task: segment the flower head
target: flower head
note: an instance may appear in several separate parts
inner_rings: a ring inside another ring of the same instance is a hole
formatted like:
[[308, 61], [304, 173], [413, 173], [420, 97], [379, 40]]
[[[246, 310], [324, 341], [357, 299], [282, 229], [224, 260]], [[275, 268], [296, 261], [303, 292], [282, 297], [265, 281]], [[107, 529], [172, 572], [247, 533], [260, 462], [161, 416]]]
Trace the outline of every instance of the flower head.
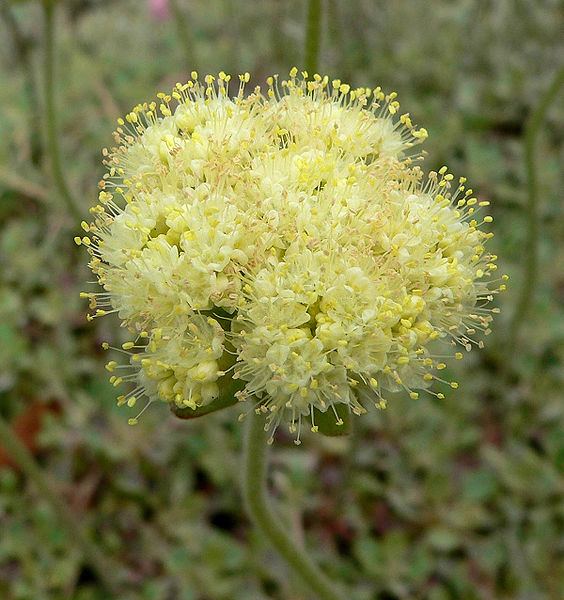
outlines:
[[[91, 209], [94, 222], [82, 226], [91, 235], [76, 239], [92, 253], [90, 264], [105, 292], [88, 294], [94, 317], [116, 311], [134, 338], [122, 348], [129, 355], [128, 374], [111, 381], [134, 381], [134, 389], [118, 401], [132, 406], [141, 395], [195, 411], [214, 402], [229, 379], [242, 381], [237, 397], [268, 412], [273, 431], [282, 420], [298, 431], [305, 416], [316, 431], [315, 416], [330, 411], [339, 423], [338, 408], [362, 414], [371, 403], [384, 407], [386, 390], [406, 390], [414, 399], [439, 377], [444, 364], [434, 355], [434, 341], [442, 340], [470, 351], [478, 330], [488, 334], [493, 295], [505, 287], [494, 277], [496, 257], [485, 250], [484, 242], [494, 234], [480, 230], [492, 217], [478, 215], [489, 202], [478, 202], [461, 177], [455, 185], [446, 167], [424, 178], [413, 148], [424, 140], [428, 132], [414, 127], [408, 114], [400, 115], [395, 94], [385, 95], [379, 88], [351, 90], [347, 84], [316, 75], [310, 80], [293, 69], [287, 82], [268, 77], [268, 89], [244, 95], [248, 74], [241, 76], [237, 96], [229, 98], [230, 77], [224, 73], [176, 85], [171, 95], [158, 94], [159, 101], [137, 106], [119, 122], [112, 151], [104, 151], [108, 171], [100, 185], [100, 203]], [[107, 365], [112, 372], [119, 366], [113, 361]]]

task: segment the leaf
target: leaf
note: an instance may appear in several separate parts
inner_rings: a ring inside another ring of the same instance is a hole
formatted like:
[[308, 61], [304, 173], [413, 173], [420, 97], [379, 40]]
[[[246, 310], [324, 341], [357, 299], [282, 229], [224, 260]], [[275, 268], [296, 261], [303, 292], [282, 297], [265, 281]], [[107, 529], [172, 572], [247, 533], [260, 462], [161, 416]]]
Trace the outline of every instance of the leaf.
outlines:
[[469, 474], [463, 486], [463, 495], [467, 498], [471, 500], [485, 501], [490, 499], [495, 496], [498, 486], [498, 482], [496, 476], [492, 471], [484, 470], [480, 470]]
[[460, 544], [459, 536], [453, 531], [442, 526], [437, 526], [428, 533], [427, 537], [427, 541], [431, 547], [439, 551], [448, 552], [457, 548]]
[[319, 433], [330, 437], [347, 435], [351, 433], [352, 426], [350, 410], [346, 404], [337, 404], [335, 407], [336, 413], [342, 422], [339, 426], [335, 413], [332, 409], [322, 412], [314, 408], [314, 421]]
[[179, 419], [191, 419], [203, 416], [234, 405], [239, 401], [235, 394], [243, 389], [245, 385], [244, 381], [236, 379], [230, 379], [228, 384], [226, 384], [222, 387], [220, 382], [220, 394], [218, 398], [209, 404], [195, 409], [187, 408], [180, 408], [175, 405], [171, 405], [171, 410]]

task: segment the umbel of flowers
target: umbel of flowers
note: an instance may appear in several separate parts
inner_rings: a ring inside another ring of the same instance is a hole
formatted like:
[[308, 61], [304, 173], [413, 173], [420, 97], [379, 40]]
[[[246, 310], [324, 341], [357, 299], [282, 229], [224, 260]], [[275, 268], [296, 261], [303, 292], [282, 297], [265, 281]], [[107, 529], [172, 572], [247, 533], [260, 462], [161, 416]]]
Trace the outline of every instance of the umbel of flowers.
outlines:
[[481, 215], [488, 202], [475, 199], [461, 177], [456, 183], [445, 167], [424, 177], [414, 147], [427, 138], [427, 131], [413, 127], [409, 114], [400, 114], [396, 95], [369, 88], [352, 89], [346, 83], [292, 70], [286, 82], [269, 76], [266, 90], [244, 91], [250, 75], [239, 76], [238, 94], [229, 97], [230, 77], [224, 73], [177, 84], [171, 94], [158, 94], [158, 101], [136, 106], [118, 125], [113, 149], [104, 151], [107, 172], [100, 184], [99, 204], [91, 209], [94, 222], [81, 224], [87, 235], [75, 240], [89, 248], [90, 265], [104, 291], [82, 294], [90, 300], [91, 318], [117, 311], [132, 340], [122, 345], [126, 364], [107, 363], [114, 386], [127, 382], [129, 390], [117, 400], [131, 407], [141, 399], [166, 401], [182, 416], [197, 415], [239, 401], [266, 413], [272, 433], [282, 420], [299, 436], [304, 421], [316, 432], [322, 423], [338, 427], [349, 413], [361, 414], [371, 405], [386, 406], [386, 391], [405, 390], [415, 401], [421, 390], [443, 397], [430, 389], [434, 379], [442, 382], [444, 342], [456, 347], [452, 353], [457, 359], [477, 344], [476, 336], [489, 333], [492, 296], [506, 286], [495, 276], [496, 258], [483, 245], [493, 234], [480, 229], [493, 218]]

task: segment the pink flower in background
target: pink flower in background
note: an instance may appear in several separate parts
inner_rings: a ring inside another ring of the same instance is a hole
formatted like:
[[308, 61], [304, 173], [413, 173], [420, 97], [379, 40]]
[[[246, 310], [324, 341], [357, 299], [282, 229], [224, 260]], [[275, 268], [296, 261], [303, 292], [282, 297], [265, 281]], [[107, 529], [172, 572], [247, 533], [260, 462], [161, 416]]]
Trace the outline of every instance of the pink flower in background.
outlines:
[[148, 0], [148, 6], [151, 16], [156, 20], [163, 21], [168, 19], [170, 15], [170, 8], [168, 0]]

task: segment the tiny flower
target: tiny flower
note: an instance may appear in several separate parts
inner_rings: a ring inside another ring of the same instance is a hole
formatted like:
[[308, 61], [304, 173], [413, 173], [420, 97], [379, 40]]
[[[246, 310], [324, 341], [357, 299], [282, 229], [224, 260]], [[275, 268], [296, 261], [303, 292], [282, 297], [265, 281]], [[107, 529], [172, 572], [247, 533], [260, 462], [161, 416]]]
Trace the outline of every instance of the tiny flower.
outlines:
[[488, 204], [477, 200], [462, 178], [456, 183], [445, 167], [424, 178], [414, 147], [424, 141], [428, 132], [414, 127], [408, 114], [400, 115], [395, 94], [385, 95], [380, 88], [351, 90], [347, 84], [316, 75], [310, 81], [293, 70], [286, 82], [270, 76], [265, 94], [258, 88], [245, 96], [248, 74], [240, 76], [238, 94], [229, 97], [230, 76], [222, 73], [176, 85], [171, 94], [158, 94], [158, 101], [136, 106], [117, 126], [114, 148], [104, 151], [107, 172], [100, 184], [99, 204], [92, 208], [93, 223], [82, 223], [87, 236], [75, 238], [92, 254], [90, 265], [104, 291], [84, 294], [90, 300], [91, 318], [116, 312], [133, 337], [121, 350], [127, 355], [126, 365], [108, 364], [114, 386], [127, 381], [134, 387], [117, 402], [134, 406], [140, 397], [168, 402], [176, 410], [191, 413], [226, 405], [222, 393], [237, 383], [236, 399], [266, 413], [272, 433], [282, 421], [299, 434], [305, 417], [315, 432], [327, 415], [339, 426], [347, 413], [363, 414], [370, 405], [386, 406], [385, 392], [403, 390], [415, 400], [422, 389], [444, 398], [428, 387], [436, 380], [456, 388], [458, 384], [442, 379], [441, 342], [471, 350], [479, 333], [489, 334], [493, 296], [505, 287], [496, 276], [496, 256], [486, 252], [485, 243], [493, 234], [481, 230], [492, 218], [480, 215]]

